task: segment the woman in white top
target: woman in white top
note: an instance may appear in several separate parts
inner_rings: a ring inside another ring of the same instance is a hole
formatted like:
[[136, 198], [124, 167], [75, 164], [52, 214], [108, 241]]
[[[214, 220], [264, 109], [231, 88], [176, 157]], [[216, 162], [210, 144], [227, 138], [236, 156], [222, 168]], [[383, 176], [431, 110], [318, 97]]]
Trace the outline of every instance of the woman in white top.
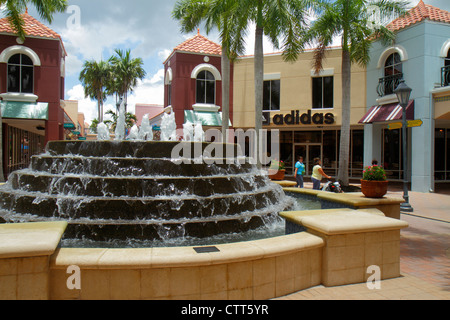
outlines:
[[331, 176], [329, 176], [326, 174], [324, 172], [321, 166], [321, 162], [320, 158], [315, 158], [314, 161], [315, 166], [313, 168], [313, 172], [311, 178], [311, 179], [313, 183], [313, 189], [318, 190], [320, 190], [320, 183], [322, 179], [323, 176], [327, 178], [327, 179], [331, 179]]

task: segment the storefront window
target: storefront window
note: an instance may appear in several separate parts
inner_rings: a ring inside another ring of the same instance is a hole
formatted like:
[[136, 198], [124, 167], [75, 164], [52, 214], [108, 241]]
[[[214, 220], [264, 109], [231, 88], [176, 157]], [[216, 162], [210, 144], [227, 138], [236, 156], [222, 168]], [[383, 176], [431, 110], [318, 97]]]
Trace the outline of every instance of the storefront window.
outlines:
[[337, 172], [337, 154], [338, 146], [336, 138], [337, 133], [334, 129], [330, 131], [324, 131], [323, 136], [323, 166], [326, 170], [327, 174], [334, 176], [336, 176]]
[[312, 108], [315, 109], [329, 108], [333, 108], [333, 96], [334, 80], [332, 76], [326, 77], [320, 77], [312, 78]]
[[383, 159], [381, 165], [383, 165], [386, 171], [387, 179], [394, 180], [403, 179], [403, 175], [401, 161], [401, 141], [402, 141], [400, 129], [393, 130], [383, 129], [383, 139], [384, 143], [383, 148]]
[[291, 131], [281, 131], [280, 134], [280, 159], [285, 162], [286, 172], [287, 175], [292, 175], [293, 173], [293, 161], [294, 161], [292, 153], [293, 151], [293, 132]]
[[296, 131], [294, 137], [295, 143], [322, 143], [322, 131]]
[[447, 129], [446, 132], [446, 166], [447, 164], [446, 170], [447, 168], [446, 180], [450, 180], [450, 152], [449, 154], [450, 146], [450, 129]]
[[435, 130], [435, 181], [443, 181], [447, 179], [450, 170], [450, 166], [448, 152], [449, 141], [448, 136], [448, 131], [450, 131], [446, 129], [440, 128]]
[[363, 166], [364, 148], [364, 130], [352, 130], [351, 141], [352, 154], [351, 161], [351, 177], [362, 177]]
[[[297, 156], [303, 156], [306, 167], [306, 176], [311, 175], [313, 164], [313, 159], [317, 157], [322, 158], [322, 166], [327, 174], [333, 176], [337, 176], [340, 142], [340, 130], [320, 130], [316, 131], [286, 131], [280, 133], [280, 150], [281, 158], [286, 164], [286, 174], [293, 175], [293, 164], [295, 163]], [[349, 176], [352, 178], [361, 178], [363, 169], [364, 145], [364, 130], [351, 130], [350, 152], [349, 157], [350, 161], [349, 166]]]
[[263, 104], [263, 110], [269, 111], [274, 110], [280, 110], [280, 80], [267, 80], [269, 81], [264, 81]]
[[398, 53], [392, 53], [387, 59], [385, 63], [384, 74], [384, 95], [393, 94], [399, 83], [399, 82], [403, 77], [402, 68], [402, 64], [400, 56]]
[[207, 71], [201, 71], [198, 75], [196, 81], [197, 85], [196, 92], [196, 103], [207, 104], [215, 104], [215, 80], [214, 76], [211, 72]]
[[8, 61], [8, 78], [7, 82], [8, 88], [7, 87], [8, 92], [23, 93], [33, 93], [33, 77], [34, 69], [32, 60], [28, 56], [24, 54], [14, 54]]
[[447, 56], [444, 60], [444, 67], [442, 68], [441, 75], [441, 84], [442, 86], [446, 86], [450, 85], [450, 49], [447, 54]]

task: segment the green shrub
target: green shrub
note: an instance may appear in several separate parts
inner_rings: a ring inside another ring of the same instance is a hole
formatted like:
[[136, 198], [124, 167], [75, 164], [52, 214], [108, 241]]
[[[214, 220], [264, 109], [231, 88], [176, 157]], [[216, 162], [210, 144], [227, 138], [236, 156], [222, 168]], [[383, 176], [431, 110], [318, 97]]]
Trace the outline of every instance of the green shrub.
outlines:
[[367, 166], [363, 172], [363, 180], [374, 181], [386, 181], [386, 175], [385, 170], [380, 166], [375, 165], [371, 166]]

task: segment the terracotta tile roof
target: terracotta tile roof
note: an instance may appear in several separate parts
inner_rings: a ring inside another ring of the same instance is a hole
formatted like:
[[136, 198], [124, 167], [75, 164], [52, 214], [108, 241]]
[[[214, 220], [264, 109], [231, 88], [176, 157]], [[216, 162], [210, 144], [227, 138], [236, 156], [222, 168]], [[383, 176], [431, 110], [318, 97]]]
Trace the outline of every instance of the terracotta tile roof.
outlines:
[[[60, 35], [36, 19], [31, 16], [27, 13], [21, 15], [25, 24], [24, 29], [26, 34], [29, 36], [48, 38], [55, 39], [61, 39]], [[9, 22], [8, 18], [2, 18], [0, 21], [0, 33], [15, 33]]]
[[397, 31], [426, 19], [439, 22], [450, 23], [450, 12], [441, 9], [424, 3], [422, 0], [420, 0], [417, 6], [408, 11], [406, 15], [402, 17], [395, 19], [386, 27], [393, 31]]
[[185, 41], [176, 47], [175, 46], [174, 51], [180, 51], [198, 53], [210, 54], [217, 55], [221, 55], [222, 51], [221, 46], [217, 44], [203, 36], [198, 32], [198, 34], [191, 38]]

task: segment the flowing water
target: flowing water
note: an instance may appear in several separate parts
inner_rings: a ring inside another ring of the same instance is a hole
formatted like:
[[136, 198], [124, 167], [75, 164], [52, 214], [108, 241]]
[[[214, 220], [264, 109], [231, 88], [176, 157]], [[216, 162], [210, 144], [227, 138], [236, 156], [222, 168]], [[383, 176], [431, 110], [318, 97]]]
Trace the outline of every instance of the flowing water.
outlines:
[[[13, 172], [4, 186], [0, 187], [0, 218], [9, 223], [67, 220], [68, 225], [61, 245], [65, 247], [150, 247], [215, 244], [260, 239], [284, 234], [284, 223], [277, 214], [287, 209], [301, 210], [315, 208], [316, 204], [286, 196], [281, 187], [269, 180], [265, 171], [259, 170], [241, 156], [237, 145], [217, 143], [204, 143], [204, 133], [201, 123], [184, 125], [184, 143], [177, 142], [175, 113], [164, 113], [161, 125], [161, 141], [153, 141], [153, 130], [146, 115], [140, 128], [134, 126], [125, 137], [125, 105], [122, 99], [119, 107], [120, 111], [115, 132], [115, 141], [110, 141], [109, 129], [103, 124], [99, 124], [98, 141], [53, 141], [48, 143], [45, 154], [32, 157], [30, 168]], [[172, 151], [181, 145], [184, 155], [175, 158]], [[219, 153], [216, 160], [214, 152]]]
[[[293, 206], [295, 200], [285, 195], [281, 187], [270, 182], [265, 172], [237, 157], [218, 163], [209, 163], [200, 158], [195, 161], [185, 162], [171, 158], [173, 149], [179, 142], [131, 141], [57, 141], [48, 143], [46, 154], [32, 157], [30, 168], [12, 173], [6, 185], [0, 188], [0, 217], [9, 222], [59, 221], [64, 220], [70, 222], [65, 234], [64, 246], [80, 245], [79, 240], [83, 240], [87, 246], [158, 246], [228, 242], [263, 237], [281, 232], [281, 221], [277, 213]], [[201, 150], [207, 149], [211, 144], [198, 142]], [[217, 144], [225, 148], [225, 144]]]

